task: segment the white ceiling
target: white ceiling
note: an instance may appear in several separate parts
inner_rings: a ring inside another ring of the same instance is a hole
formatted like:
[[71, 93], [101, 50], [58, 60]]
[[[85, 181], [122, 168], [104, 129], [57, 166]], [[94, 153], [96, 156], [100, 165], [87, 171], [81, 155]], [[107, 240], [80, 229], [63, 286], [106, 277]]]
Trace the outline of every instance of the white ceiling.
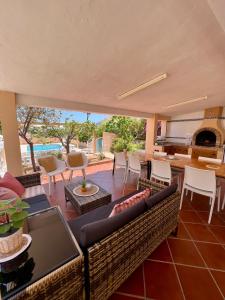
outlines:
[[[132, 111], [148, 113], [161, 113], [169, 115], [199, 110], [207, 107], [219, 105], [225, 106], [225, 0], [127, 0], [38, 0], [0, 0], [0, 89], [15, 92], [19, 94], [38, 96], [65, 100], [105, 107], [113, 110]], [[162, 73], [168, 73], [168, 78], [133, 95], [121, 100], [116, 99], [118, 94], [128, 91]], [[165, 106], [206, 95], [208, 99], [204, 101], [167, 109]]]

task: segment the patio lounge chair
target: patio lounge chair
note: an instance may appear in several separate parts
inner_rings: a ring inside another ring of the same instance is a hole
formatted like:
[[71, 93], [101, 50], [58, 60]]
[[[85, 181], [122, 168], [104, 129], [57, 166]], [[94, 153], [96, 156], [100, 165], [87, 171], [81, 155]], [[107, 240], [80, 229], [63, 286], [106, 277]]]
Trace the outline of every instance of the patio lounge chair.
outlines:
[[70, 175], [69, 179], [72, 180], [73, 174], [73, 172], [77, 170], [81, 170], [84, 178], [86, 177], [86, 175], [85, 170], [88, 165], [88, 159], [84, 152], [72, 152], [67, 155], [67, 169], [70, 170]]
[[64, 182], [65, 182], [64, 176], [63, 173], [66, 169], [66, 165], [64, 161], [62, 160], [57, 159], [54, 155], [50, 156], [42, 157], [38, 159], [38, 163], [43, 174], [48, 176], [49, 188], [49, 195], [51, 195], [51, 189], [52, 177], [54, 181], [55, 183], [55, 176], [60, 174]]

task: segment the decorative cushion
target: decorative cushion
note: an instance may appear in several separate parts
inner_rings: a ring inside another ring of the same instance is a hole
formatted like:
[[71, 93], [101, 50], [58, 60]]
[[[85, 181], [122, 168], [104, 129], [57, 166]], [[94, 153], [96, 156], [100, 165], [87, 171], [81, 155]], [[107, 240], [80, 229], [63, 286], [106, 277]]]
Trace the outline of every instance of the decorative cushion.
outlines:
[[171, 185], [162, 190], [158, 192], [146, 199], [145, 200], [146, 203], [149, 209], [151, 208], [158, 203], [171, 195], [175, 192], [176, 192], [177, 188], [177, 184], [176, 183], [172, 183]]
[[14, 177], [8, 172], [6, 172], [3, 178], [0, 179], [0, 187], [4, 187], [9, 189], [13, 191], [19, 196], [21, 197], [25, 191], [25, 189], [21, 183]]
[[150, 196], [151, 192], [152, 191], [148, 188], [143, 191], [136, 194], [122, 202], [117, 204], [114, 206], [112, 211], [109, 217], [112, 217], [120, 213], [128, 208], [133, 206], [139, 202], [144, 200]]
[[79, 152], [75, 153], [72, 153], [68, 154], [68, 165], [71, 167], [78, 167], [83, 165], [84, 164], [83, 159], [83, 157], [81, 153]]
[[42, 185], [35, 185], [37, 186], [33, 186], [26, 188], [25, 193], [23, 195], [23, 199], [28, 199], [26, 198], [34, 197], [38, 195], [45, 194], [45, 193], [44, 189]]
[[47, 173], [54, 171], [57, 169], [56, 160], [55, 162], [55, 157], [53, 156], [44, 156], [46, 157], [42, 157], [38, 159], [38, 161], [39, 165], [43, 167]]
[[12, 190], [8, 188], [2, 187], [0, 187], [0, 200], [5, 200], [9, 199], [18, 198], [19, 196]]
[[[116, 230], [127, 224], [138, 216], [146, 211], [146, 206], [145, 201], [140, 201], [140, 202], [131, 207], [130, 207], [119, 214], [111, 218], [107, 217], [98, 221], [87, 224], [81, 227], [80, 238], [80, 245], [84, 248], [85, 248], [91, 245], [114, 232]], [[88, 214], [87, 212], [87, 216], [88, 218]]]

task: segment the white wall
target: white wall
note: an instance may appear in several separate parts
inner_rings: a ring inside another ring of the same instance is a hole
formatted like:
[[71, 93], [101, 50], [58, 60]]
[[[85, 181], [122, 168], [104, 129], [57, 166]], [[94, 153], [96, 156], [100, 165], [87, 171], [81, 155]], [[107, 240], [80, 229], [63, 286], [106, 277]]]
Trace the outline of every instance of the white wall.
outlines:
[[[186, 137], [189, 135], [193, 135], [194, 132], [201, 126], [202, 120], [198, 120], [199, 118], [203, 118], [204, 116], [204, 111], [200, 111], [196, 112], [187, 114], [179, 115], [172, 117], [171, 120], [173, 122], [168, 122], [167, 125], [167, 132], [166, 137], [167, 135], [167, 141], [170, 142], [186, 143]], [[223, 127], [225, 128], [225, 120], [221, 120], [222, 122]], [[223, 111], [223, 117], [225, 117], [225, 108]], [[174, 121], [179, 120], [179, 123]]]

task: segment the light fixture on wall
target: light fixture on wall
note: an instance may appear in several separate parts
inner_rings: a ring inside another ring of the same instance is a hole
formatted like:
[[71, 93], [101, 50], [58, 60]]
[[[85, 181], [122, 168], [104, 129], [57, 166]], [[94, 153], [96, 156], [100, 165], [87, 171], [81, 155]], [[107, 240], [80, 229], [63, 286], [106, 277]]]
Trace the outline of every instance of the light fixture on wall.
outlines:
[[198, 98], [188, 100], [186, 101], [181, 102], [166, 106], [165, 108], [171, 108], [184, 105], [192, 103], [201, 101], [206, 100], [207, 100], [208, 97], [207, 96], [203, 96]]
[[142, 84], [133, 89], [122, 94], [118, 96], [119, 101], [120, 100], [123, 99], [140, 91], [150, 86], [159, 82], [164, 79], [166, 79], [168, 75], [166, 74], [168, 73], [165, 73], [160, 75], [156, 77], [155, 77], [149, 81], [144, 83], [145, 84]]

